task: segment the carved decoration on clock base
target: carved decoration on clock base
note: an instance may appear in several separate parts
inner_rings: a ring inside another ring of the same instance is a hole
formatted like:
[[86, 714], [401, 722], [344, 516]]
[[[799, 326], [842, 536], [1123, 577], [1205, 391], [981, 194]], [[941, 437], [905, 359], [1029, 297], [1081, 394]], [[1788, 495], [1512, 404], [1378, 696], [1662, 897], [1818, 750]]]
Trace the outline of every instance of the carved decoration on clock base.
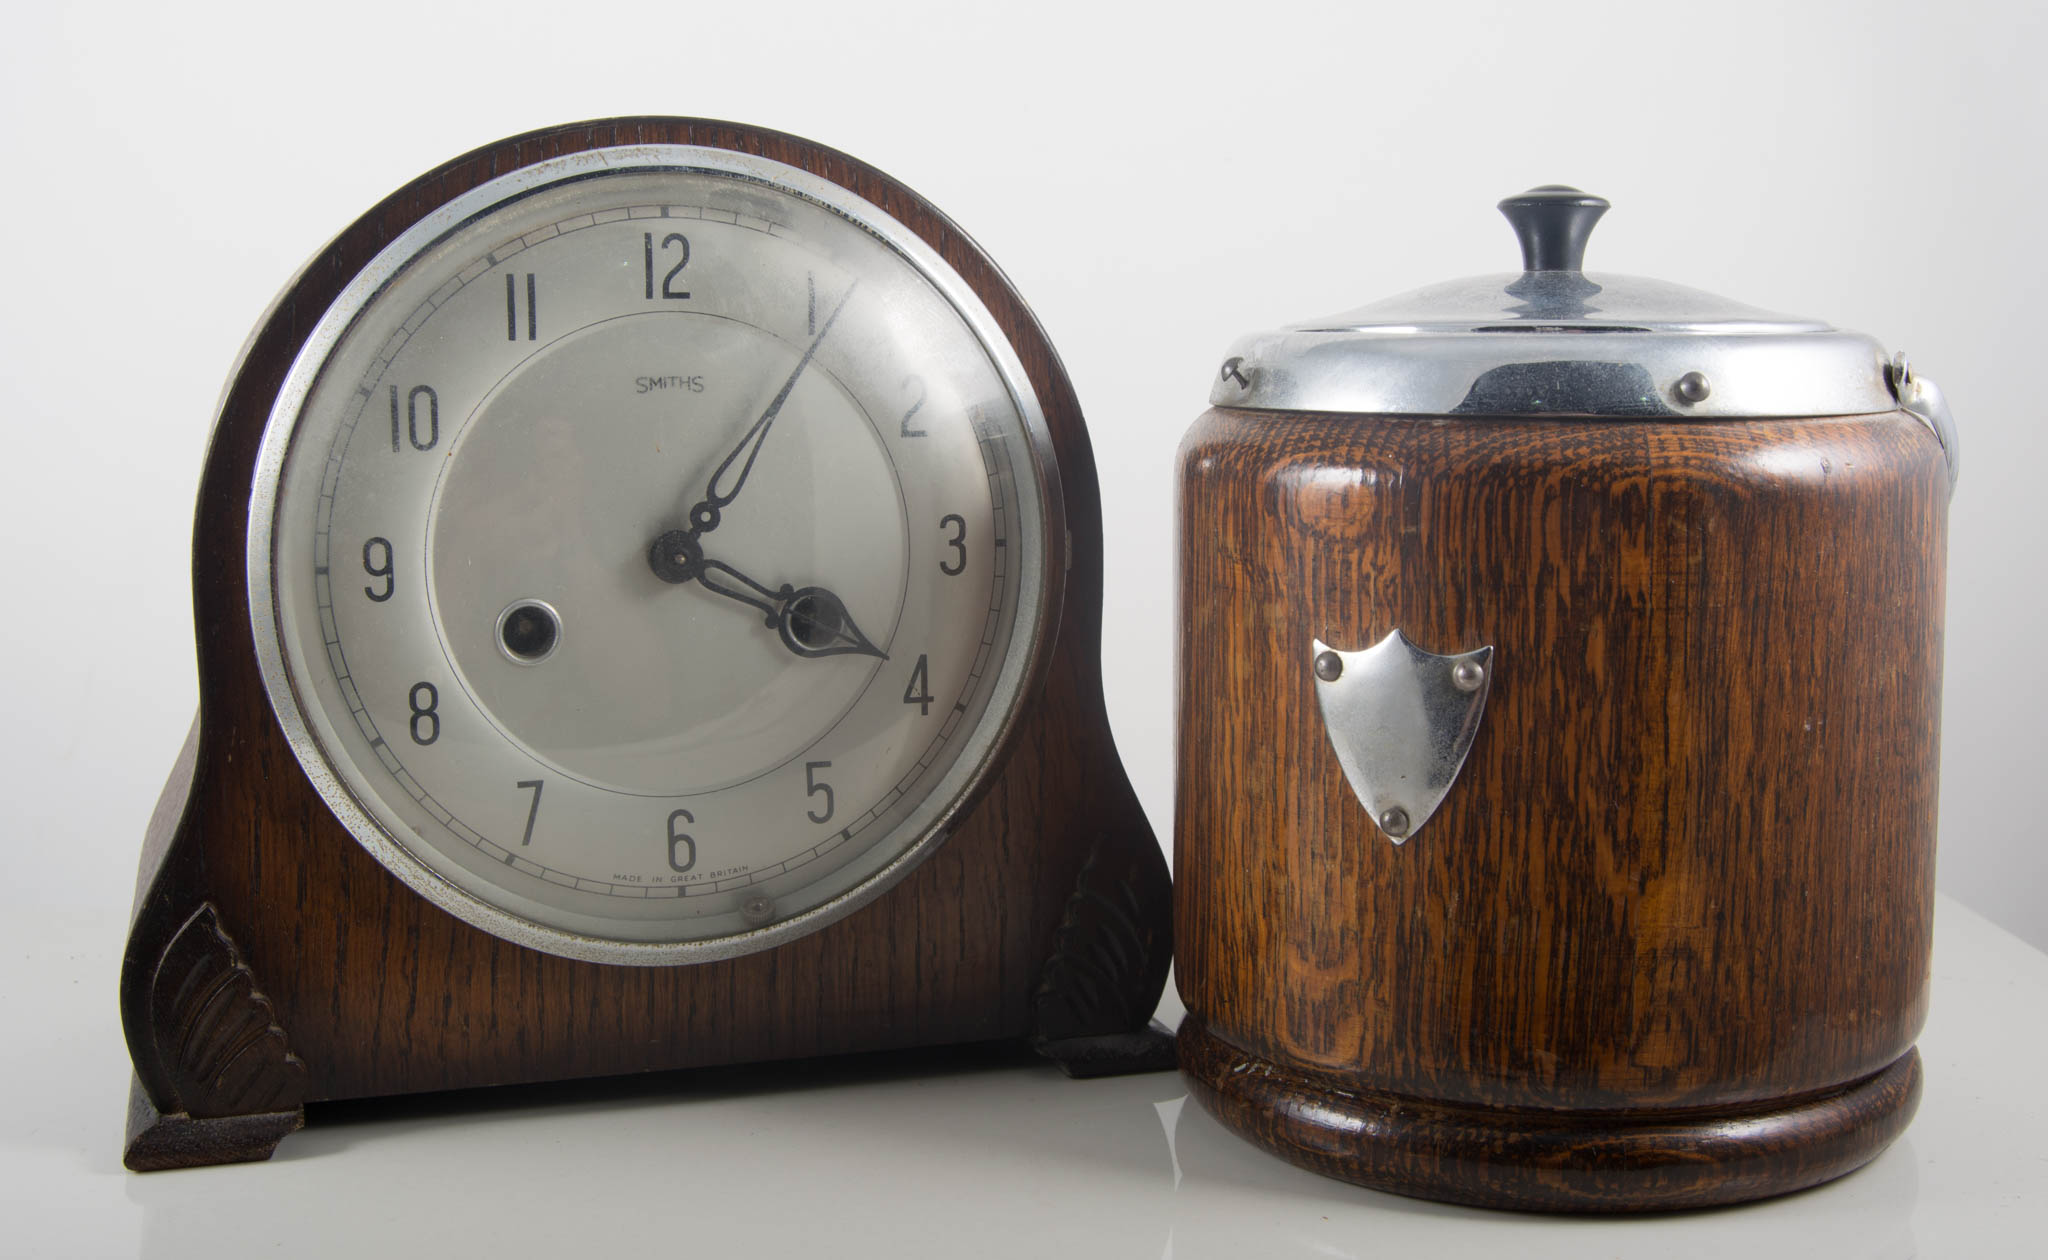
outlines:
[[[263, 995], [211, 904], [201, 904], [172, 935], [150, 973], [146, 989], [146, 1024], [129, 1032], [146, 1043], [131, 1090], [124, 1164], [136, 1171], [266, 1159], [284, 1136], [303, 1125], [307, 1074], [303, 1063], [291, 1053], [270, 1001]], [[147, 1058], [156, 1087], [153, 1092], [140, 1078]]]
[[1091, 851], [1072, 892], [1034, 1001], [1033, 1048], [1076, 1078], [1171, 1070], [1177, 1063], [1172, 1032], [1149, 1018], [1165, 981], [1172, 954], [1171, 917], [1165, 873], [1133, 846], [1119, 846], [1108, 857], [1100, 845]]

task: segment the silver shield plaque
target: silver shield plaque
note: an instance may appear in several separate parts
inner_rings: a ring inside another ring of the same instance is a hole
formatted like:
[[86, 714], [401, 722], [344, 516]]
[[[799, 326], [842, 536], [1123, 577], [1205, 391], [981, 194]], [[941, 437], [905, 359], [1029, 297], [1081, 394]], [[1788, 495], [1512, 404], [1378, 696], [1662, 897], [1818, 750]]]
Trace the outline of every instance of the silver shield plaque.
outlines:
[[1492, 682], [1493, 646], [1445, 656], [1424, 651], [1396, 628], [1378, 643], [1359, 651], [1337, 651], [1318, 639], [1313, 640], [1312, 670], [1326, 731], [1351, 788], [1380, 831], [1398, 846], [1418, 831], [1437, 810], [1461, 770], [1479, 726]]

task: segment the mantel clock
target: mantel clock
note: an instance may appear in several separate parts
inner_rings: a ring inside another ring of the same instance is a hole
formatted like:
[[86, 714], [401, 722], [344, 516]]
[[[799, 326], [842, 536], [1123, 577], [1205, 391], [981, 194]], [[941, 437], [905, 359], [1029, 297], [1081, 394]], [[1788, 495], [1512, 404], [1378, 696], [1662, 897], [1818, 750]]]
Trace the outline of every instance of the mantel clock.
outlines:
[[1171, 1048], [1147, 1031], [1170, 953], [1165, 866], [1110, 743], [1099, 685], [1100, 508], [1090, 450], [1070, 383], [1028, 308], [987, 257], [932, 206], [886, 175], [822, 146], [774, 132], [702, 120], [638, 118], [561, 127], [490, 145], [415, 180], [348, 228], [291, 282], [251, 339], [225, 393], [201, 487], [194, 549], [201, 711], [150, 828], [121, 990], [135, 1073], [127, 1163], [142, 1169], [265, 1157], [311, 1101], [989, 1039], [1025, 1038], [1078, 1072], [1157, 1062]]

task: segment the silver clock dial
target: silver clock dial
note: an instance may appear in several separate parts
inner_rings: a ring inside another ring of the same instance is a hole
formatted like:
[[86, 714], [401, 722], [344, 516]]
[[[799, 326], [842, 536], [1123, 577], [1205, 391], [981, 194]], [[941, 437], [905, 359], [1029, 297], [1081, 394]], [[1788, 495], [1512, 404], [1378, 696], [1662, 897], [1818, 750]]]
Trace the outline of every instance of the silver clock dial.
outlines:
[[659, 146], [599, 151], [526, 168], [467, 193], [396, 240], [327, 313], [289, 377], [267, 429], [251, 516], [250, 600], [267, 686], [297, 754], [346, 825], [403, 880], [468, 921], [540, 949], [605, 961], [670, 962], [740, 953], [824, 924], [882, 890], [942, 838], [944, 824], [997, 753], [1053, 622], [1049, 539], [1064, 535], [1043, 421], [1021, 367], [971, 290], [907, 228], [843, 189], [791, 167], [718, 150]]

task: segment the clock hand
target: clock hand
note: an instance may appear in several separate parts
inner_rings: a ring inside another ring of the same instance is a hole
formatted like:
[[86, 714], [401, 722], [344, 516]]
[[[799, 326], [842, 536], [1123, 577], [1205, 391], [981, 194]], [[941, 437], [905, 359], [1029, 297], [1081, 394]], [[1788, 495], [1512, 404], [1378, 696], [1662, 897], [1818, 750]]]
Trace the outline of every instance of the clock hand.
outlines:
[[[798, 657], [813, 658], [852, 654], [871, 655], [886, 660], [888, 655], [873, 644], [859, 628], [841, 599], [829, 589], [814, 585], [796, 588], [786, 583], [774, 591], [723, 562], [708, 558], [702, 559], [696, 581], [708, 590], [763, 611], [765, 624], [776, 630], [783, 645]], [[725, 584], [728, 577], [747, 589], [743, 590]]]
[[723, 562], [704, 555], [699, 541], [684, 530], [666, 532], [650, 550], [650, 564], [662, 579], [676, 585], [693, 581], [715, 594], [749, 606], [763, 614], [764, 625], [776, 630], [783, 645], [796, 656], [812, 658], [851, 654], [873, 655], [887, 661], [888, 655], [873, 644], [860, 629], [838, 595], [821, 586], [771, 588]]
[[871, 655], [887, 661], [888, 656], [871, 642], [855, 623], [841, 599], [828, 589], [814, 585], [792, 590], [787, 586], [781, 588], [786, 594], [776, 627], [784, 645], [798, 656], [817, 657], [851, 654]]
[[[706, 558], [699, 560], [695, 578], [698, 584], [711, 592], [751, 606], [763, 614], [765, 625], [774, 629], [779, 623], [783, 599], [782, 594], [748, 577], [734, 568], [719, 561]], [[740, 585], [736, 586], [728, 582], [728, 577]]]
[[[706, 485], [705, 496], [689, 509], [687, 532], [694, 536], [709, 532], [717, 527], [722, 509], [730, 505], [743, 488], [775, 419], [858, 285], [856, 280], [845, 292], [821, 326], [793, 369], [765, 410], [714, 470]], [[720, 490], [721, 482], [744, 455], [730, 488]]]

